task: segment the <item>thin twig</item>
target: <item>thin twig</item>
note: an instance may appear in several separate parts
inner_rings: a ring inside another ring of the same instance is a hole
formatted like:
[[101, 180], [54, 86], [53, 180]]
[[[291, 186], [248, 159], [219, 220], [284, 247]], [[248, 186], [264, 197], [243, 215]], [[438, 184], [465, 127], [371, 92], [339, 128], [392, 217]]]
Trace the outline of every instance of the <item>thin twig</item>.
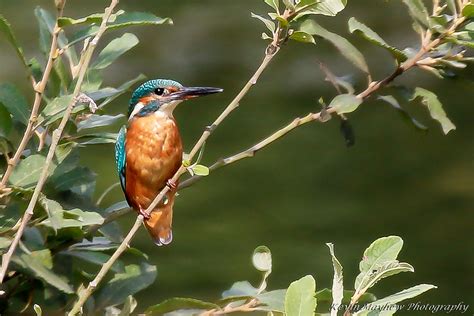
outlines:
[[27, 127], [24, 133], [21, 141], [12, 159], [9, 159], [7, 169], [4, 174], [0, 183], [0, 191], [6, 187], [9, 179], [14, 169], [20, 160], [25, 149], [34, 132], [34, 126], [36, 123], [41, 102], [52, 68], [57, 57], [58, 45], [58, 38], [61, 28], [58, 26], [57, 19], [63, 15], [65, 1], [62, 1], [57, 9], [58, 9], [56, 23], [53, 30], [51, 44], [47, 62], [41, 81], [37, 84], [31, 75], [31, 79], [35, 93], [35, 97]]
[[253, 312], [257, 310], [257, 308], [256, 307], [261, 303], [256, 299], [251, 299], [246, 303], [242, 305], [237, 306], [233, 306], [232, 302], [224, 307], [225, 308], [219, 309], [214, 309], [200, 313], [198, 316], [205, 316], [224, 315], [232, 313], [240, 313]]
[[[262, 62], [254, 74], [234, 99], [230, 103], [213, 123], [207, 127], [188, 155], [188, 160], [191, 161], [201, 148], [212, 133], [222, 122], [228, 115], [238, 107], [241, 100], [257, 82], [261, 75], [273, 58], [279, 52], [281, 41], [281, 37], [286, 36], [281, 30], [283, 28], [279, 25], [274, 35], [273, 41], [267, 48], [265, 56]], [[116, 250], [112, 256], [102, 267], [94, 279], [88, 284], [87, 288], [83, 289], [78, 293], [79, 299], [74, 305], [72, 310], [67, 314], [70, 316], [75, 315], [81, 310], [83, 305], [94, 291], [98, 284], [99, 284], [115, 262], [128, 247], [131, 240], [142, 224], [144, 219], [143, 215], [139, 215], [131, 229], [124, 240]], [[169, 186], [165, 186], [155, 198], [145, 211], [145, 213], [150, 214], [169, 190]], [[183, 174], [188, 170], [183, 164], [169, 181], [176, 183]], [[286, 10], [284, 15], [289, 14]]]
[[87, 42], [81, 55], [81, 59], [79, 63], [79, 74], [70, 103], [64, 112], [63, 117], [58, 127], [52, 134], [52, 141], [39, 179], [36, 185], [33, 195], [23, 216], [21, 224], [13, 240], [7, 253], [2, 256], [2, 266], [0, 272], [0, 283], [2, 283], [8, 268], [12, 256], [30, 219], [33, 215], [36, 204], [48, 176], [50, 166], [63, 131], [68, 121], [74, 107], [80, 98], [81, 88], [85, 75], [87, 69], [89, 65], [92, 55], [99, 40], [105, 31], [107, 22], [114, 8], [118, 2], [118, 0], [112, 0], [110, 6], [105, 10], [104, 17], [98, 32], [92, 41]]

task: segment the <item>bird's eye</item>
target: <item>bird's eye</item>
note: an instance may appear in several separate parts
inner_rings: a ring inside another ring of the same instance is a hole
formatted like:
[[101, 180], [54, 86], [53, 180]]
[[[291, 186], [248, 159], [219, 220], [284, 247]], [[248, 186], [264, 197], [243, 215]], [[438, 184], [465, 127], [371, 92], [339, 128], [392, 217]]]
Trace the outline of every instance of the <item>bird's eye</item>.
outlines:
[[165, 91], [165, 89], [163, 88], [156, 88], [154, 91], [155, 94], [158, 95], [163, 95]]

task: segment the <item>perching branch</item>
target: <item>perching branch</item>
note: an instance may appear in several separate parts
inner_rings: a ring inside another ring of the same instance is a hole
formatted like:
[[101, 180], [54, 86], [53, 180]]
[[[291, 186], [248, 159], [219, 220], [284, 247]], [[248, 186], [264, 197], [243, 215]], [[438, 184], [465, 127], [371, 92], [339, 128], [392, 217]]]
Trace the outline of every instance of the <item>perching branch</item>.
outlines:
[[72, 99], [65, 111], [62, 119], [58, 127], [52, 134], [52, 141], [40, 176], [31, 199], [24, 214], [19, 228], [9, 248], [8, 252], [2, 256], [2, 266], [0, 272], [0, 283], [2, 283], [8, 268], [12, 256], [30, 219], [33, 215], [36, 204], [48, 176], [48, 171], [55, 153], [56, 148], [73, 109], [76, 104], [81, 101], [81, 87], [87, 70], [93, 53], [98, 42], [106, 30], [107, 23], [114, 8], [117, 4], [119, 0], [112, 0], [110, 5], [105, 11], [102, 22], [96, 35], [90, 42], [86, 40], [78, 66], [79, 72], [78, 78], [73, 92]]
[[24, 150], [34, 133], [34, 126], [36, 123], [41, 102], [48, 80], [55, 61], [58, 55], [58, 37], [61, 30], [57, 22], [58, 18], [62, 17], [65, 3], [67, 1], [60, 1], [57, 8], [58, 9], [56, 23], [53, 29], [51, 45], [45, 69], [41, 81], [37, 84], [32, 75], [31, 78], [32, 83], [35, 93], [35, 97], [27, 127], [23, 135], [23, 137], [14, 155], [11, 159], [8, 159], [8, 167], [4, 174], [0, 183], [0, 191], [6, 187], [9, 179], [14, 169], [20, 160]]
[[[288, 28], [279, 24], [273, 35], [273, 42], [267, 47], [265, 56], [262, 62], [254, 74], [234, 99], [230, 103], [213, 123], [207, 127], [192, 149], [188, 157], [190, 161], [194, 158], [211, 134], [222, 122], [233, 111], [239, 106], [239, 103], [242, 99], [256, 83], [275, 55], [279, 52], [282, 42], [288, 35]], [[68, 314], [70, 316], [77, 314], [98, 285], [115, 262], [128, 247], [130, 242], [142, 224], [144, 219], [142, 215], [139, 215], [131, 229], [123, 241], [108, 261], [104, 264], [99, 272], [86, 288], [78, 291], [79, 300], [74, 305], [72, 309]], [[163, 198], [169, 190], [168, 186], [165, 186], [145, 211], [149, 215]], [[183, 174], [188, 170], [183, 164], [169, 181], [176, 183]], [[287, 10], [283, 13], [286, 18], [290, 17], [290, 12]]]

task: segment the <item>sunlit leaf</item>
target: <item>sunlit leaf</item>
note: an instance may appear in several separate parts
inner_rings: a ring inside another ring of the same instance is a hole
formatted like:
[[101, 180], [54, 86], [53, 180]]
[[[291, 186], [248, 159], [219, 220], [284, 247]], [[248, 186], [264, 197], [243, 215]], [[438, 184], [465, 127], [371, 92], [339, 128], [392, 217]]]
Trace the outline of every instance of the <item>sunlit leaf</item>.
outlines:
[[272, 32], [276, 31], [275, 30], [275, 23], [272, 21], [261, 16], [257, 15], [253, 13], [251, 13], [251, 17], [255, 18], [259, 20], [264, 23], [268, 30], [270, 30]]
[[[307, 9], [300, 12], [295, 19], [299, 19], [301, 17], [308, 15], [318, 15], [335, 16], [344, 9], [347, 4], [347, 0], [319, 0], [316, 4], [312, 5], [314, 1], [306, 1], [304, 2], [310, 5]], [[305, 5], [299, 5], [300, 8]]]
[[96, 69], [103, 69], [107, 67], [115, 61], [119, 57], [138, 44], [139, 40], [134, 34], [129, 33], [125, 33], [119, 38], [113, 40], [102, 50], [98, 56], [96, 61], [92, 67]]
[[316, 307], [317, 302], [315, 296], [316, 283], [314, 279], [311, 275], [309, 275], [291, 283], [286, 293], [285, 300], [285, 314], [293, 316], [307, 316], [314, 315]]
[[253, 296], [257, 294], [258, 290], [254, 287], [247, 281], [238, 281], [240, 282], [235, 282], [231, 287], [231, 288], [223, 292], [222, 295], [223, 298], [231, 297], [236, 296], [234, 297], [243, 296]]
[[403, 240], [397, 236], [381, 237], [375, 241], [364, 251], [363, 258], [359, 265], [360, 273], [356, 279], [354, 287], [356, 290], [362, 288], [361, 285], [366, 284], [368, 279], [370, 279], [374, 271], [385, 264], [390, 263], [397, 259], [397, 257], [403, 246]]
[[[397, 304], [405, 300], [416, 297], [429, 290], [437, 288], [436, 286], [427, 284], [421, 284], [404, 290], [397, 293], [384, 298], [378, 300], [363, 306], [361, 310], [354, 314], [354, 316], [364, 316], [375, 315], [375, 313], [380, 312], [380, 315], [386, 316], [390, 316], [394, 314], [399, 308]], [[383, 310], [380, 309], [383, 308]]]
[[203, 165], [198, 165], [200, 164], [196, 165], [195, 165], [191, 168], [194, 174], [200, 176], [208, 176], [209, 174], [209, 168]]
[[294, 31], [289, 38], [293, 40], [305, 43], [309, 43], [314, 44], [316, 43], [314, 37], [311, 35], [305, 32], [301, 31]]
[[332, 296], [333, 298], [331, 312], [331, 316], [337, 316], [338, 307], [341, 305], [343, 298], [344, 291], [343, 284], [343, 268], [341, 264], [335, 255], [334, 250], [334, 246], [331, 242], [326, 244], [329, 248], [332, 260], [333, 268], [334, 272], [332, 290]]
[[422, 102], [428, 109], [432, 118], [439, 122], [441, 125], [444, 133], [447, 134], [452, 130], [454, 130], [457, 128], [455, 126], [447, 116], [445, 112], [441, 103], [436, 95], [432, 92], [428, 90], [419, 87], [415, 89], [412, 100], [419, 98], [421, 98]]
[[470, 3], [465, 6], [462, 11], [462, 15], [467, 18], [473, 18], [474, 16], [474, 3]]
[[350, 33], [357, 33], [376, 45], [386, 49], [400, 62], [404, 62], [408, 58], [405, 53], [401, 51], [396, 48], [391, 46], [385, 42], [385, 40], [381, 38], [378, 34], [368, 27], [362, 23], [358, 21], [353, 17], [348, 21]]
[[350, 113], [356, 110], [362, 102], [363, 100], [354, 95], [350, 94], [342, 94], [337, 96], [331, 101], [331, 102], [329, 106], [330, 107], [335, 109], [338, 114]]
[[285, 289], [280, 289], [262, 293], [256, 296], [257, 300], [264, 305], [258, 307], [259, 310], [276, 312], [281, 313], [285, 313], [285, 298], [287, 290]]
[[274, 9], [277, 14], [279, 11], [279, 0], [264, 0], [264, 2]]
[[337, 34], [328, 31], [318, 24], [312, 20], [308, 20], [303, 22], [299, 30], [310, 34], [319, 36], [329, 41], [340, 51], [343, 56], [351, 62], [357, 67], [365, 73], [369, 73], [368, 67], [364, 57], [361, 52], [346, 39]]
[[156, 305], [148, 307], [146, 311], [146, 315], [162, 315], [180, 310], [205, 310], [220, 309], [220, 307], [216, 304], [203, 301], [195, 299], [187, 298], [172, 298], [164, 301]]
[[264, 272], [271, 271], [272, 267], [272, 258], [271, 253], [269, 248], [265, 246], [258, 246], [254, 251], [252, 258], [252, 262], [254, 267], [258, 270], [262, 272]]

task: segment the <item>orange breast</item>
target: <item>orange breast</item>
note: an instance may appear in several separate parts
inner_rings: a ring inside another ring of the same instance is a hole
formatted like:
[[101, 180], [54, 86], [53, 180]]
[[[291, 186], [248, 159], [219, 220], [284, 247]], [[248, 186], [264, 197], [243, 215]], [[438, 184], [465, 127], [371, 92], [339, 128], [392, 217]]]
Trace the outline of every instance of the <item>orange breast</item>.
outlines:
[[126, 186], [125, 190], [129, 201], [135, 209], [146, 209], [162, 188], [166, 185], [166, 181], [171, 178], [181, 165], [182, 161], [182, 141], [175, 120], [160, 112], [143, 117], [136, 117], [131, 120], [128, 128], [125, 145], [126, 155]]

